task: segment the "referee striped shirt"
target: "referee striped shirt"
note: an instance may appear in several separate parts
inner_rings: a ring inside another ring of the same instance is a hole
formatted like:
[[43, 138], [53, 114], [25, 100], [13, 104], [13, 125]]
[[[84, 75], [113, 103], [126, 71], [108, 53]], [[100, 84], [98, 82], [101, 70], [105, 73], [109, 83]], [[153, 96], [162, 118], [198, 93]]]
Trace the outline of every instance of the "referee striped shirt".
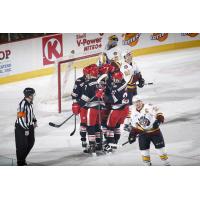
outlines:
[[19, 103], [19, 106], [17, 112], [17, 118], [16, 123], [22, 127], [23, 129], [28, 130], [30, 125], [34, 125], [32, 124], [37, 121], [34, 114], [33, 110], [33, 106], [31, 102], [30, 104], [25, 98]]

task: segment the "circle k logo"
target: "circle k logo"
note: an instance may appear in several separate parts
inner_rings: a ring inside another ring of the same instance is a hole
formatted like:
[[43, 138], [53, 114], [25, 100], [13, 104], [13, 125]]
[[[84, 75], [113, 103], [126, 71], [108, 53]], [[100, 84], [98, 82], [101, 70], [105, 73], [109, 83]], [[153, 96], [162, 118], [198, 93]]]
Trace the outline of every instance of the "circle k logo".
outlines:
[[63, 56], [63, 47], [62, 34], [58, 34], [60, 35], [56, 35], [45, 37], [42, 38], [43, 56], [43, 65], [53, 64], [55, 60]]

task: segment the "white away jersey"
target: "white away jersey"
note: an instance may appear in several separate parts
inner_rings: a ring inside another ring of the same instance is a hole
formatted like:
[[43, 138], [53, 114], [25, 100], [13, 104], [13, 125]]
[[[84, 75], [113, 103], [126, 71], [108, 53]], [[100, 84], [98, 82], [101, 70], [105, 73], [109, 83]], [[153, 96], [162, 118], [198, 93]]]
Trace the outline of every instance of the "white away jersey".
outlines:
[[139, 113], [136, 109], [134, 105], [133, 108], [131, 118], [131, 122], [132, 126], [138, 128], [138, 127], [148, 131], [149, 130], [153, 128], [153, 123], [155, 122], [157, 114], [159, 110], [157, 107], [151, 104], [144, 104], [144, 105], [141, 111]]
[[105, 51], [106, 54], [109, 60], [113, 60], [117, 55], [120, 61], [121, 59], [121, 53], [119, 52], [121, 52], [119, 47], [117, 46], [115, 47], [114, 47], [110, 49]]
[[[107, 61], [106, 63], [107, 59], [108, 59], [109, 63], [111, 60], [115, 60], [116, 56], [118, 59], [117, 59], [120, 63], [121, 59], [121, 52], [119, 47], [117, 46], [115, 47], [114, 47], [108, 50], [105, 48], [104, 52], [101, 54], [99, 56], [98, 60], [96, 64], [98, 65], [96, 66], [101, 66], [103, 64], [108, 63]], [[105, 58], [104, 54], [105, 52], [106, 56]]]
[[122, 64], [120, 68], [120, 71], [123, 73], [125, 81], [128, 83], [130, 81], [131, 77], [139, 73], [140, 71], [135, 62], [133, 60], [132, 64], [133, 65], [131, 65], [126, 62], [122, 62]]

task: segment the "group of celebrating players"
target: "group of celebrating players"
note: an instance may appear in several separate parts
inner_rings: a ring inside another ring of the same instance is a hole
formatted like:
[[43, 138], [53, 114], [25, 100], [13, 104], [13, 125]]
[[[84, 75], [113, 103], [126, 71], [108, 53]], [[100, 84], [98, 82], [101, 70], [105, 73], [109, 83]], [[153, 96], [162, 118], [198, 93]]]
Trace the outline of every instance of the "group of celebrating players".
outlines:
[[109, 36], [109, 39], [105, 51], [99, 58], [98, 63], [87, 66], [83, 68], [83, 76], [77, 79], [74, 86], [73, 91], [71, 95], [73, 100], [72, 110], [75, 115], [80, 115], [80, 134], [83, 148], [85, 153], [93, 154], [104, 153], [111, 153], [116, 149], [122, 130], [121, 125], [124, 125], [123, 130], [129, 132], [128, 142], [131, 143], [135, 142], [138, 136], [139, 147], [142, 155], [142, 159], [145, 165], [151, 165], [150, 152], [150, 143], [152, 142], [157, 150], [161, 160], [165, 165], [169, 165], [168, 157], [165, 151], [165, 145], [163, 136], [160, 130], [159, 125], [164, 122], [164, 117], [157, 107], [156, 107], [151, 104], [145, 104], [141, 98], [137, 94], [137, 87], [141, 88], [146, 84], [141, 73], [133, 59], [132, 53], [130, 51], [126, 51], [122, 54], [117, 46], [118, 40], [116, 35]]

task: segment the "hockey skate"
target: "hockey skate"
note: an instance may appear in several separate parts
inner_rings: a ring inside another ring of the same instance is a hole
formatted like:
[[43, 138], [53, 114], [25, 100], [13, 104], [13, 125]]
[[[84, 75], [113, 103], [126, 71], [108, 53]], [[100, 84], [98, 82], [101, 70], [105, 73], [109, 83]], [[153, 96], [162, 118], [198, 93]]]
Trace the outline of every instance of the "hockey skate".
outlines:
[[104, 152], [102, 144], [97, 144], [96, 147], [96, 153], [98, 156], [103, 155], [105, 155], [105, 150]]
[[166, 160], [165, 162], [164, 160], [164, 166], [171, 166], [170, 162]]
[[87, 148], [87, 142], [86, 141], [82, 141], [82, 146], [83, 148]]
[[103, 149], [105, 153], [109, 154], [113, 152], [113, 151], [112, 147], [108, 144], [107, 143], [104, 147], [104, 149]]
[[96, 149], [95, 145], [91, 145], [87, 148], [86, 146], [86, 149], [82, 152], [89, 154], [93, 156], [96, 156]]

